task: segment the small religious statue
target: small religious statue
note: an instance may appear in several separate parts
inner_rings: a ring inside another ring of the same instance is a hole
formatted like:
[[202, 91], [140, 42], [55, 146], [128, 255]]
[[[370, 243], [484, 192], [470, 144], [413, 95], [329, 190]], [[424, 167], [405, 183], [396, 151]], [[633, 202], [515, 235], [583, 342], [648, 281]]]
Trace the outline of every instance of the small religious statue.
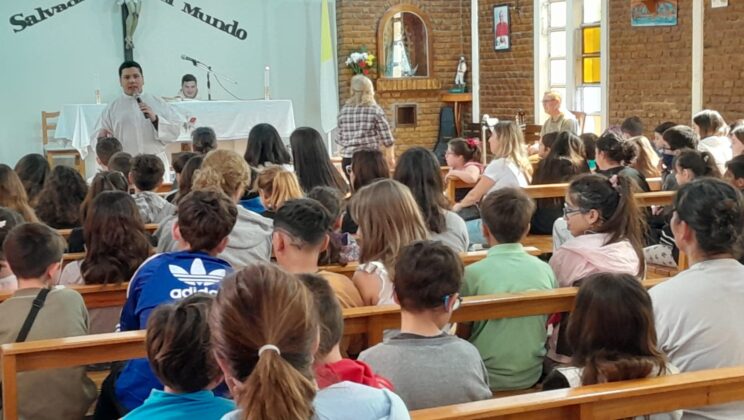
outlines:
[[461, 56], [458, 63], [457, 68], [455, 80], [455, 87], [449, 90], [450, 92], [455, 93], [461, 93], [465, 92], [465, 74], [467, 71], [467, 65], [464, 56]]
[[464, 56], [461, 56], [458, 63], [456, 75], [455, 80], [455, 85], [459, 87], [465, 86], [465, 74], [467, 70], [467, 65]]

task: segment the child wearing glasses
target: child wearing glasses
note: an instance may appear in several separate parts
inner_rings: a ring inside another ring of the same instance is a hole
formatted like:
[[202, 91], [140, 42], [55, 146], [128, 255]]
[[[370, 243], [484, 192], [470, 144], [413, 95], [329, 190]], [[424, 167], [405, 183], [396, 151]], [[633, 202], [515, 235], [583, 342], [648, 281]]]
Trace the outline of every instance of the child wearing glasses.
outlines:
[[359, 360], [369, 364], [376, 373], [390, 380], [409, 410], [413, 410], [487, 399], [492, 397], [488, 382], [487, 371], [476, 348], [468, 342], [443, 331], [450, 319], [452, 312], [458, 308], [461, 300], [459, 292], [462, 285], [463, 265], [457, 254], [441, 242], [427, 241], [415, 241], [403, 248], [395, 265], [394, 293], [396, 301], [401, 305], [401, 329], [399, 334], [361, 353]]
[[[641, 210], [635, 201], [633, 191], [635, 183], [623, 175], [615, 175], [610, 178], [600, 175], [584, 175], [572, 180], [567, 193], [564, 214], [564, 218], [573, 237], [555, 251], [550, 261], [551, 266], [561, 287], [571, 287], [577, 281], [597, 272], [626, 273], [640, 278], [644, 277], [645, 265], [643, 252], [645, 223]], [[570, 363], [570, 350], [559, 337], [561, 317], [556, 317], [550, 322], [556, 326], [549, 341], [548, 359], [557, 363]]]
[[[527, 253], [520, 243], [530, 229], [530, 221], [535, 210], [535, 204], [521, 189], [507, 188], [489, 194], [482, 203], [481, 212], [483, 223], [483, 233], [490, 247], [485, 259], [466, 267], [464, 284], [461, 289], [463, 297], [501, 293], [510, 293], [531, 290], [549, 290], [556, 287], [555, 276], [548, 264]], [[547, 319], [545, 315], [527, 317], [498, 319], [458, 325], [458, 335], [469, 340], [479, 351], [488, 371], [491, 390], [507, 390], [526, 389], [532, 387], [540, 379], [545, 352], [546, 324]]]

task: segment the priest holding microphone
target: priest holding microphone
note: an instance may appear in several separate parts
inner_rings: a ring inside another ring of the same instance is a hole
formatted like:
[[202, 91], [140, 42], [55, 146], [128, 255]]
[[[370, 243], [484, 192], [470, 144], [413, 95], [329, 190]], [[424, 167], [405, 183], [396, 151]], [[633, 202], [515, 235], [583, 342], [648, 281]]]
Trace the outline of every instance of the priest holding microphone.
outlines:
[[169, 161], [165, 149], [165, 143], [177, 141], [185, 122], [185, 118], [159, 97], [142, 92], [144, 81], [142, 67], [134, 61], [125, 61], [119, 68], [120, 83], [124, 94], [108, 104], [97, 123], [91, 145], [94, 149], [97, 138], [104, 136], [113, 136], [121, 142], [124, 151], [133, 155], [142, 154], [153, 154], [158, 156], [164, 163], [166, 169], [170, 167]]

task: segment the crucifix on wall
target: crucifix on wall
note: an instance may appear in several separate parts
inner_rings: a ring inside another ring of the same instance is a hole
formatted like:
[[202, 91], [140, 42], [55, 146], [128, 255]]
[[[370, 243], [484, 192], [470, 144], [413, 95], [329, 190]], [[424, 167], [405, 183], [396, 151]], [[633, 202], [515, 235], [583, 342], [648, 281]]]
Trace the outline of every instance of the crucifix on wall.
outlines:
[[133, 60], [133, 54], [134, 44], [133, 37], [137, 27], [142, 5], [140, 0], [119, 0], [118, 4], [121, 6], [122, 10], [123, 37], [124, 39], [124, 56], [125, 60]]

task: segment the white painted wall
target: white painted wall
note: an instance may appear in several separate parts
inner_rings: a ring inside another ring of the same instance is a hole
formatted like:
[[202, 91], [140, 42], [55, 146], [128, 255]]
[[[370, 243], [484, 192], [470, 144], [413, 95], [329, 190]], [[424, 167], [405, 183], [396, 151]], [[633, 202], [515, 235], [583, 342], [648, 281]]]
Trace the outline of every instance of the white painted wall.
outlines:
[[[179, 57], [183, 53], [213, 65], [213, 69], [236, 80], [238, 85], [224, 84], [242, 99], [263, 98], [264, 65], [271, 66], [272, 98], [293, 99], [297, 127], [307, 125], [320, 128], [318, 84], [320, 15], [320, 0], [224, 0], [218, 1], [190, 0], [191, 6], [199, 6], [208, 14], [230, 22], [236, 19], [249, 35], [244, 42], [212, 27], [183, 12], [183, 0], [173, 0], [173, 7], [160, 0], [145, 0], [136, 36], [134, 58], [144, 67], [146, 91], [163, 96], [174, 96], [178, 90], [183, 73], [193, 73], [199, 80], [201, 95], [206, 98], [206, 75]], [[9, 20], [15, 13], [34, 14], [34, 8], [54, 6], [64, 0], [1, 0], [0, 5], [0, 58], [0, 77], [4, 82], [4, 93], [0, 102], [0, 162], [12, 165], [24, 154], [41, 151], [40, 112], [58, 110], [64, 103], [92, 103], [95, 99], [95, 88], [100, 87], [104, 103], [120, 94], [117, 69], [123, 58], [121, 12], [114, 0], [86, 0], [63, 12], [15, 34]], [[212, 84], [213, 99], [232, 99], [213, 79]], [[331, 22], [335, 22], [335, 0], [329, 0]], [[332, 29], [335, 40], [335, 24]]]

